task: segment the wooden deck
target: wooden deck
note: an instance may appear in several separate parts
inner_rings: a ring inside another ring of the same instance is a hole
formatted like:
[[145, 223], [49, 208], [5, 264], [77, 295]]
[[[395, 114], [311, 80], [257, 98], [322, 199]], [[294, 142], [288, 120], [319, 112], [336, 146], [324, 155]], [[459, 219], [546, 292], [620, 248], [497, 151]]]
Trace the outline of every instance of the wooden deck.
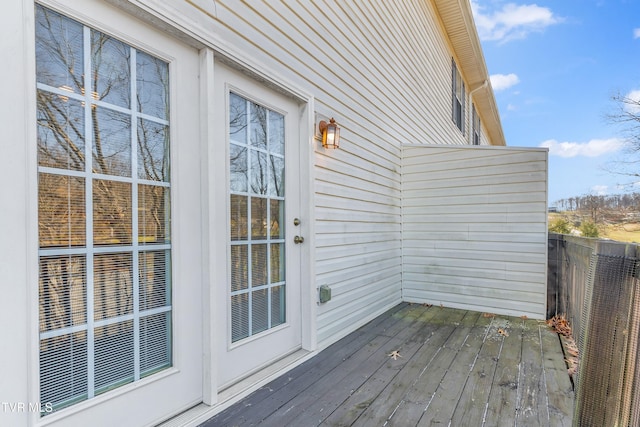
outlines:
[[543, 322], [503, 316], [491, 317], [483, 313], [403, 303], [323, 351], [316, 356], [207, 421], [203, 426], [250, 426], [258, 424], [265, 426], [444, 426], [571, 426], [574, 397], [559, 338]]

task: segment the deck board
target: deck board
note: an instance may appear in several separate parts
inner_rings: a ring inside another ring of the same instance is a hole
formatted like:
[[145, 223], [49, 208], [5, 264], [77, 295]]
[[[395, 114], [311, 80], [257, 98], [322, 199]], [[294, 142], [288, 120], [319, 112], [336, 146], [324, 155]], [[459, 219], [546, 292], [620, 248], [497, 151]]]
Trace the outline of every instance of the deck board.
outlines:
[[[541, 322], [505, 316], [485, 316], [476, 312], [403, 303], [313, 357], [201, 425], [206, 427], [223, 426], [361, 426], [500, 425], [555, 426], [570, 425], [573, 411], [573, 394], [558, 337]], [[401, 356], [395, 360], [388, 355], [397, 349]]]

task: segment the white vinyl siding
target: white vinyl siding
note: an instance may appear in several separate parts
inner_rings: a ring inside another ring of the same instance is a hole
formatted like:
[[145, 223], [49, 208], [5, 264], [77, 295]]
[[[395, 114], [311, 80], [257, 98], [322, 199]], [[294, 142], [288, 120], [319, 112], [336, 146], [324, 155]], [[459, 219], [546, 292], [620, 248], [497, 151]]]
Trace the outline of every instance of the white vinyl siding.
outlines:
[[427, 303], [494, 313], [544, 318], [546, 301], [546, 225], [547, 154], [545, 150], [498, 147], [447, 147], [406, 145], [404, 149], [403, 174], [403, 300], [412, 302]]
[[[316, 276], [312, 279], [316, 286], [329, 285], [332, 289], [332, 301], [317, 306], [317, 343], [322, 348], [401, 300], [400, 143], [469, 144], [451, 121], [451, 50], [432, 3], [419, 0], [404, 2], [332, 2], [328, 5], [307, 2], [271, 3], [266, 7], [226, 0], [216, 2], [215, 7], [209, 2], [197, 0], [198, 10], [185, 3], [175, 7], [198, 23], [206, 36], [206, 31], [241, 52], [250, 52], [251, 59], [291, 85], [313, 92], [316, 112], [325, 117], [334, 117], [342, 128], [340, 150], [325, 151], [316, 140], [314, 195]], [[318, 19], [329, 11], [332, 19]]]

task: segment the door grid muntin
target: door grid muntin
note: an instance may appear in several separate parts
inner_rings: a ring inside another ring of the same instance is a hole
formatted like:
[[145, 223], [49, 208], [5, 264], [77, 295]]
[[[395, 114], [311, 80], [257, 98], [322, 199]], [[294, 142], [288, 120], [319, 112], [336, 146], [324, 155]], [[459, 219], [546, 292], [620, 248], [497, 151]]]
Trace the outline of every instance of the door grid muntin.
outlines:
[[230, 285], [231, 339], [232, 344], [286, 323], [285, 240], [285, 188], [285, 148], [284, 115], [254, 102], [233, 92], [229, 92], [230, 190], [230, 253], [231, 275]]

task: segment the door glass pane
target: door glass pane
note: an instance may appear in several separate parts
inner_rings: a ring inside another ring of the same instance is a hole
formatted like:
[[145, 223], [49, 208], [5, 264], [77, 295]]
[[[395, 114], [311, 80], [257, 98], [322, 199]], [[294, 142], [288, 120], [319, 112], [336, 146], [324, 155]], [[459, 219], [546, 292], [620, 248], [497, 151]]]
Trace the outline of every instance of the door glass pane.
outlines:
[[248, 173], [247, 160], [248, 152], [246, 147], [241, 146], [234, 144], [230, 144], [230, 187], [231, 191], [240, 192], [248, 192]]
[[131, 253], [120, 253], [118, 254], [98, 254], [94, 256], [94, 319], [99, 320], [131, 314], [133, 310], [133, 261]]
[[270, 237], [274, 239], [280, 239], [284, 238], [284, 200], [272, 199], [270, 201]]
[[44, 173], [40, 173], [38, 181], [39, 225], [39, 237], [40, 247], [78, 247], [85, 246], [86, 242], [85, 232], [86, 226], [85, 182], [83, 178]]
[[138, 51], [136, 55], [136, 97], [139, 112], [164, 120], [169, 120], [169, 77], [168, 68], [165, 63], [161, 60], [145, 53]]
[[250, 127], [251, 145], [262, 149], [266, 149], [267, 145], [267, 110], [265, 107], [252, 103], [250, 104], [251, 118]]
[[150, 185], [144, 185], [140, 184], [138, 187], [138, 241], [140, 245], [149, 244], [168, 244], [170, 241], [170, 194], [169, 188], [165, 187]]
[[231, 194], [230, 199], [230, 217], [231, 239], [232, 241], [237, 240], [248, 240], [248, 196]]
[[251, 165], [250, 174], [250, 192], [254, 194], [263, 195], [267, 194], [268, 182], [268, 175], [267, 154], [256, 150], [250, 150], [250, 167]]
[[[169, 126], [169, 65], [122, 42], [36, 4], [36, 42], [39, 255], [40, 401], [49, 405], [56, 411], [152, 374], [171, 365], [172, 343], [170, 203]], [[85, 74], [85, 63], [91, 71]], [[245, 219], [244, 234], [248, 233]]]
[[267, 237], [267, 210], [268, 200], [264, 198], [252, 197], [251, 200], [251, 236], [252, 240], [265, 240]]
[[[285, 201], [284, 196], [285, 159], [284, 154], [285, 139], [284, 116], [234, 93], [229, 95], [230, 183], [230, 257], [231, 279], [231, 341], [234, 342], [259, 333], [284, 323], [286, 319], [284, 236]], [[247, 124], [247, 110], [250, 118]]]
[[169, 128], [164, 124], [141, 118], [138, 122], [137, 142], [138, 158], [138, 177], [147, 180], [169, 182]]
[[131, 244], [132, 234], [132, 208], [131, 204], [132, 196], [131, 192], [132, 190], [131, 184], [122, 182], [105, 180], [93, 180], [93, 212], [94, 244], [99, 245], [114, 245]]
[[93, 125], [94, 129], [93, 136], [93, 155], [94, 169], [98, 173], [113, 175], [131, 177], [131, 119], [129, 115], [106, 108], [98, 107], [92, 110]]
[[128, 108], [130, 105], [130, 61], [131, 49], [126, 44], [98, 31], [91, 31], [91, 97], [96, 100], [104, 101], [117, 106]]
[[64, 169], [82, 171], [85, 167], [85, 146], [84, 109], [81, 102], [65, 96], [39, 90], [37, 94], [38, 152], [38, 162], [40, 166], [45, 166]]

